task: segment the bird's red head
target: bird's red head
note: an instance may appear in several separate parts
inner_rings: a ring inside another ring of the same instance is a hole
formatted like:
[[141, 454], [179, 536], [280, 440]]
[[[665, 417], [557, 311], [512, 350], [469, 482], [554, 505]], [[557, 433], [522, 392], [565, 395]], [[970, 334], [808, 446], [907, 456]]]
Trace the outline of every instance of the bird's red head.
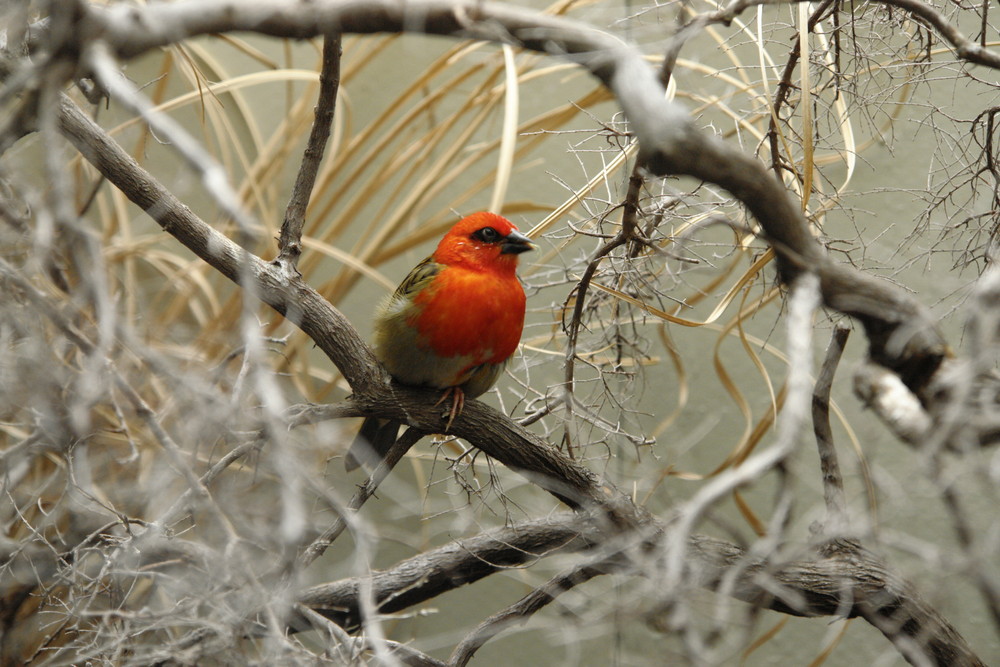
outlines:
[[485, 270], [493, 270], [513, 273], [516, 267], [518, 254], [535, 248], [529, 238], [519, 232], [515, 225], [502, 216], [487, 212], [478, 212], [465, 217], [453, 226], [440, 242], [433, 256], [434, 260], [446, 265], [462, 265]]

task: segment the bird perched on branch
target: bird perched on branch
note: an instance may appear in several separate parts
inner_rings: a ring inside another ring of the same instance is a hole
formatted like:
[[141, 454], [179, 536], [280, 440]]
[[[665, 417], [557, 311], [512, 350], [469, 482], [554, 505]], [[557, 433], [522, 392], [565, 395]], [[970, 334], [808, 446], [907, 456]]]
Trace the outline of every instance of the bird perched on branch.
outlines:
[[[374, 352], [399, 384], [445, 389], [440, 402], [452, 399], [445, 432], [462, 409], [466, 398], [479, 397], [496, 382], [520, 341], [525, 313], [525, 294], [516, 274], [518, 255], [535, 247], [508, 219], [483, 211], [463, 218], [443, 237], [433, 254], [415, 267], [376, 312]], [[395, 441], [401, 423], [367, 417], [344, 462], [349, 472], [362, 464], [375, 466]]]

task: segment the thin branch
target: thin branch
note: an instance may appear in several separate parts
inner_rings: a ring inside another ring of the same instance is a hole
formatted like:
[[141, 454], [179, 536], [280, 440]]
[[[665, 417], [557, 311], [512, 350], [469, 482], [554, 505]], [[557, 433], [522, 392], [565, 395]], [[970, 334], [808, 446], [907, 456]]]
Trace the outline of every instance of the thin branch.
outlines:
[[541, 610], [563, 593], [597, 576], [604, 574], [608, 570], [597, 566], [585, 565], [577, 567], [566, 573], [558, 575], [505, 609], [487, 618], [461, 641], [453, 651], [448, 663], [449, 667], [465, 667], [479, 648], [498, 634], [516, 625], [526, 623], [533, 614]]
[[[210, 484], [225, 470], [232, 464], [253, 452], [259, 451], [263, 444], [262, 433], [258, 433], [252, 440], [239, 444], [222, 457], [207, 471], [203, 474], [199, 480], [201, 487], [206, 487]], [[194, 488], [189, 488], [182, 493], [167, 510], [154, 520], [159, 525], [168, 525], [177, 519], [180, 512], [188, 506], [194, 493]]]
[[278, 263], [295, 267], [301, 254], [301, 237], [307, 208], [330, 133], [340, 82], [340, 63], [342, 51], [342, 37], [339, 32], [324, 37], [321, 72], [319, 79], [320, 87], [315, 112], [315, 117], [280, 231]]
[[[373, 572], [370, 577], [371, 594], [381, 613], [400, 611], [454, 589], [479, 580], [495, 572], [523, 566], [551, 554], [578, 551], [594, 546], [600, 521], [582, 514], [561, 513], [537, 520], [498, 529], [422, 553], [398, 563], [388, 570]], [[357, 628], [361, 621], [358, 597], [361, 583], [358, 577], [311, 587], [300, 596], [299, 601], [349, 630]]]
[[835, 327], [822, 367], [813, 389], [812, 415], [814, 432], [818, 448], [827, 513], [827, 529], [839, 533], [847, 526], [847, 507], [843, 485], [843, 481], [834, 444], [829, 414], [831, 390], [835, 373], [850, 333], [850, 328], [839, 322]]
[[969, 39], [957, 26], [946, 19], [944, 15], [929, 5], [919, 0], [878, 0], [882, 3], [899, 8], [925, 21], [937, 30], [940, 35], [954, 48], [957, 56], [964, 60], [995, 69], [1000, 69], [1000, 55]]
[[[783, 169], [789, 169], [795, 173], [797, 179], [801, 181], [799, 174], [791, 167], [782, 163], [781, 158], [783, 154], [778, 139], [780, 134], [777, 123], [784, 105], [793, 87], [792, 77], [801, 55], [801, 41], [796, 37], [789, 52], [781, 78], [776, 88], [772, 105], [767, 135], [770, 149], [772, 169], [780, 181]], [[824, 0], [819, 6], [814, 9], [808, 20], [807, 28], [809, 32], [813, 31], [816, 25], [835, 0]], [[806, 67], [811, 65], [806, 63]]]
[[[567, 338], [564, 358], [563, 391], [561, 398], [566, 410], [565, 420], [569, 423], [573, 418], [574, 408], [574, 380], [576, 367], [577, 345], [588, 289], [597, 270], [605, 258], [616, 248], [626, 243], [628, 238], [619, 230], [618, 234], [601, 246], [594, 254], [580, 279], [576, 288], [567, 299], [571, 298], [575, 299], [570, 321], [565, 329]], [[567, 451], [571, 456], [574, 444], [567, 433], [563, 440]]]

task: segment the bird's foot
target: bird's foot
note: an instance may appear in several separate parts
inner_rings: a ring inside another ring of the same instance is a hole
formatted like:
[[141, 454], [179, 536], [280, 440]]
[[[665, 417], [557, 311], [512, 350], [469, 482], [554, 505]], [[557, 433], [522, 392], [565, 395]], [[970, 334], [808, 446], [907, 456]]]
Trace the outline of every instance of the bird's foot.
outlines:
[[463, 412], [465, 399], [464, 392], [460, 387], [455, 386], [447, 388], [435, 406], [439, 405], [450, 397], [452, 398], [450, 410], [442, 415], [447, 417], [447, 422], [445, 428], [445, 432], [449, 431], [455, 418]]

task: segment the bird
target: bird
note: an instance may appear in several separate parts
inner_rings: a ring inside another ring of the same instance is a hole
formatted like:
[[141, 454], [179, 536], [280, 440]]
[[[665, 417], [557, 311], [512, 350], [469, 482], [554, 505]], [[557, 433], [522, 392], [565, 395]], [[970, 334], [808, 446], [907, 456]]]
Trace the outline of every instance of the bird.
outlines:
[[[527, 299], [516, 273], [519, 255], [535, 248], [531, 240], [506, 218], [490, 212], [477, 212], [460, 219], [441, 239], [435, 251], [411, 270], [394, 292], [377, 308], [374, 320], [374, 354], [396, 382], [403, 385], [444, 390], [439, 403], [452, 399], [445, 433], [462, 410], [466, 398], [477, 398], [494, 385], [521, 340]], [[374, 468], [396, 440], [401, 422], [367, 417], [344, 460], [348, 472], [363, 464]]]

